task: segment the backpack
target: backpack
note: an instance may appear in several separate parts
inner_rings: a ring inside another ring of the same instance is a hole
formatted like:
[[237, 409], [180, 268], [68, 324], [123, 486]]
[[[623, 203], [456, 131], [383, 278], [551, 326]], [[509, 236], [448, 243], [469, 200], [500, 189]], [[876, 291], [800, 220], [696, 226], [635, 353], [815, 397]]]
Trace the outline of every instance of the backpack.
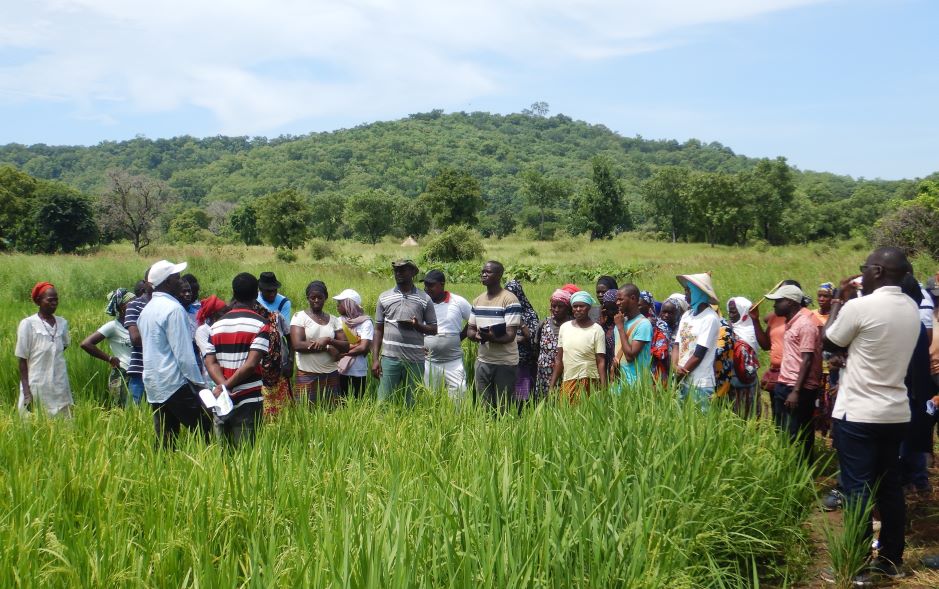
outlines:
[[734, 358], [737, 339], [729, 322], [725, 319], [721, 318], [715, 353], [714, 369], [715, 373], [715, 397], [723, 397], [731, 390], [731, 380], [734, 375]]
[[757, 353], [749, 344], [741, 339], [739, 339], [734, 343], [733, 354], [733, 359], [734, 373], [737, 379], [743, 384], [748, 386], [756, 382], [758, 370], [760, 365]]
[[261, 360], [260, 365], [263, 385], [268, 387], [276, 385], [281, 378], [283, 365], [283, 337], [280, 332], [278, 325], [279, 314], [275, 312], [269, 312], [258, 304], [257, 312], [267, 319], [270, 332], [270, 344], [268, 352]]

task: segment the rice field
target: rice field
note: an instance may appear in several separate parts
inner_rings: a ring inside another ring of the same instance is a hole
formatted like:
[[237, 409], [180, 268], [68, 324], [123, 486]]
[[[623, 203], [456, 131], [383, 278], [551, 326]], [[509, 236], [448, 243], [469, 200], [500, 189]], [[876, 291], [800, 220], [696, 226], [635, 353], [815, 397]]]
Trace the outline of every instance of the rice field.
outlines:
[[[766, 421], [743, 421], [724, 409], [703, 413], [676, 404], [670, 391], [646, 390], [620, 398], [601, 393], [574, 407], [547, 403], [522, 414], [498, 417], [471, 406], [457, 412], [438, 392], [420, 390], [416, 409], [354, 402], [334, 411], [295, 409], [266, 424], [254, 447], [234, 451], [186, 437], [175, 454], [157, 451], [148, 410], [108, 408], [105, 365], [77, 349], [79, 340], [105, 322], [105, 294], [117, 286], [131, 286], [155, 259], [187, 260], [202, 284], [202, 294], [229, 295], [231, 277], [238, 271], [274, 270], [297, 308], [304, 306], [300, 294], [309, 280], [322, 278], [334, 294], [349, 286], [360, 291], [367, 311], [393, 280], [349, 266], [301, 260], [293, 264], [276, 263], [269, 248], [159, 249], [140, 259], [120, 245], [86, 257], [0, 256], [0, 346], [8, 352], [0, 367], [0, 587], [116, 586], [143, 587], [454, 587], [487, 586], [566, 587], [726, 587], [791, 584], [803, 574], [808, 549], [804, 523], [814, 506], [812, 475]], [[572, 240], [538, 245], [538, 258], [571, 265], [583, 260], [650, 263], [640, 285], [663, 297], [677, 289], [674, 274], [712, 270], [718, 295], [758, 297], [785, 276], [811, 284], [839, 278], [861, 263], [868, 252], [845, 247], [757, 250], [652, 243], [624, 238], [595, 244]], [[19, 419], [13, 406], [18, 378], [12, 352], [17, 321], [35, 311], [27, 292], [38, 279], [53, 281], [60, 291], [59, 314], [69, 319], [73, 345], [66, 353], [77, 406], [73, 420]], [[372, 260], [417, 255], [414, 250], [386, 243], [371, 247], [348, 243], [339, 248]], [[488, 244], [488, 256], [508, 263], [526, 259], [530, 244], [507, 240]], [[557, 283], [525, 284], [540, 315]], [[452, 284], [449, 288], [471, 299], [483, 289], [475, 284]]]

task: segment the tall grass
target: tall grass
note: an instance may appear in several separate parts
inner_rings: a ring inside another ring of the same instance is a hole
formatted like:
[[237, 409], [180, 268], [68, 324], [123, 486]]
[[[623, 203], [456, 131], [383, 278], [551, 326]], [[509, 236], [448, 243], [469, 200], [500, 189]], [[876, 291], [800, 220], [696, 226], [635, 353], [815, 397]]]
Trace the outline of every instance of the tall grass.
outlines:
[[752, 582], [753, 573], [786, 575], [785, 555], [804, 540], [801, 528], [814, 495], [810, 477], [793, 450], [766, 423], [741, 420], [729, 412], [681, 408], [667, 395], [646, 392], [620, 398], [599, 394], [576, 407], [545, 405], [519, 416], [497, 418], [482, 410], [455, 411], [445, 399], [422, 397], [415, 410], [353, 403], [334, 412], [297, 410], [264, 427], [254, 447], [233, 452], [186, 437], [177, 453], [156, 452], [151, 422], [145, 410], [109, 411], [88, 405], [77, 407], [74, 420], [22, 420], [8, 413], [0, 417], [0, 586], [335, 586], [339, 587], [550, 586], [694, 587], [743, 585]]
[[[847, 589], [853, 586], [855, 576], [859, 574], [868, 560], [871, 551], [870, 538], [867, 534], [875, 501], [846, 500], [843, 505], [843, 514], [841, 528], [837, 528], [829, 522], [825, 523], [824, 532], [826, 537], [835, 585], [840, 589]], [[871, 490], [871, 497], [875, 496], [877, 490]]]

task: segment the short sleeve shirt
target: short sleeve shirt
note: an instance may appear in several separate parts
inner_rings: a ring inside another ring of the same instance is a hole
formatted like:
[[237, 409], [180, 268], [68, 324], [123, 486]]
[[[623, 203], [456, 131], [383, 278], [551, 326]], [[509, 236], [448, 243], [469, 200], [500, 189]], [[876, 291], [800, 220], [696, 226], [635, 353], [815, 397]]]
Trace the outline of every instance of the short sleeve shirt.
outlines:
[[[312, 341], [324, 337], [335, 337], [336, 332], [342, 330], [342, 324], [340, 318], [330, 315], [326, 325], [321, 325], [303, 310], [293, 316], [290, 325], [301, 327], [304, 331], [306, 341]], [[305, 372], [319, 374], [328, 374], [338, 370], [337, 362], [328, 351], [307, 353], [296, 353], [297, 368]]]
[[442, 302], [433, 304], [438, 322], [438, 333], [434, 336], [425, 336], [424, 343], [428, 360], [435, 362], [447, 362], [462, 359], [462, 349], [459, 335], [462, 331], [464, 322], [468, 320], [472, 312], [472, 308], [469, 302], [461, 296], [447, 292]]
[[840, 379], [839, 388], [832, 414], [833, 418], [862, 423], [904, 423], [910, 421], [910, 409], [905, 380], [909, 363], [916, 345], [920, 329], [920, 319], [917, 305], [897, 287], [884, 286], [865, 296], [847, 301], [834, 321], [827, 328], [825, 337], [835, 345], [848, 348], [848, 358]]
[[107, 340], [113, 356], [118, 358], [121, 369], [127, 370], [130, 362], [132, 351], [132, 347], [128, 330], [116, 319], [101, 326], [97, 331]]
[[[624, 357], [620, 362], [620, 373], [626, 384], [631, 384], [637, 382], [641, 375], [647, 374], [651, 375], [651, 351], [650, 344], [653, 334], [652, 323], [645, 317], [640, 314], [624, 324], [624, 330], [628, 335], [628, 345], [638, 341], [643, 342], [640, 352], [633, 361], [626, 361]], [[615, 349], [619, 350], [622, 345], [619, 330], [614, 328], [614, 335]]]
[[[132, 326], [136, 326], [141, 312], [150, 301], [148, 298], [138, 297], [127, 304], [125, 311], [123, 326], [128, 329]], [[127, 372], [130, 375], [142, 375], [143, 371], [143, 364], [142, 347], [136, 346], [132, 346], [132, 350]]]
[[778, 382], [791, 386], [796, 383], [803, 364], [802, 354], [810, 351], [814, 354], [811, 367], [803, 383], [803, 389], [816, 390], [820, 387], [821, 364], [822, 360], [820, 330], [817, 318], [810, 310], [803, 308], [787, 323], [784, 335], [783, 354]]
[[382, 356], [415, 363], [424, 363], [424, 334], [414, 329], [399, 327], [399, 323], [410, 322], [415, 316], [423, 325], [437, 325], [437, 319], [433, 303], [429, 296], [422, 290], [415, 287], [411, 292], [403, 292], [396, 287], [381, 293], [376, 308], [375, 321], [376, 325], [383, 325]]
[[563, 381], [579, 379], [599, 379], [599, 374], [596, 362], [596, 355], [605, 355], [606, 345], [604, 331], [600, 325], [596, 323], [587, 328], [578, 327], [574, 321], [568, 321], [560, 326], [558, 338], [558, 346], [563, 352]]
[[[501, 335], [505, 333], [506, 328], [513, 326], [519, 328], [522, 323], [522, 308], [516, 296], [504, 289], [492, 297], [486, 292], [478, 296], [473, 302], [468, 324], [477, 328], [491, 330], [494, 335]], [[484, 342], [479, 345], [477, 360], [484, 363], [498, 365], [517, 365], [519, 361], [518, 343], [514, 340], [505, 344], [489, 342]]]
[[[246, 361], [250, 352], [255, 351], [266, 356], [270, 349], [271, 327], [266, 319], [252, 310], [236, 308], [226, 314], [212, 325], [210, 338], [206, 350], [206, 356], [214, 355], [226, 379], [230, 378]], [[249, 399], [260, 399], [262, 388], [262, 373], [260, 363], [255, 369], [251, 378], [233, 388], [230, 392], [232, 399], [239, 403]]]
[[720, 327], [720, 319], [714, 310], [709, 307], [695, 315], [688, 311], [682, 317], [676, 335], [676, 341], [678, 345], [678, 360], [680, 365], [684, 366], [692, 357], [697, 346], [707, 347], [707, 352], [698, 365], [687, 377], [692, 385], [701, 388], [713, 388], [715, 384], [714, 366], [717, 343]]

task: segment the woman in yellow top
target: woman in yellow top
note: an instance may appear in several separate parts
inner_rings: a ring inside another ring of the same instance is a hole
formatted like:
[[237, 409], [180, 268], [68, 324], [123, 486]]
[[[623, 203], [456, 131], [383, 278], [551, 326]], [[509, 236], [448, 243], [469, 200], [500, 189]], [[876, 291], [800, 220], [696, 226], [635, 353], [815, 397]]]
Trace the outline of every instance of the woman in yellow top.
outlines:
[[562, 380], [562, 394], [572, 404], [576, 402], [580, 394], [589, 395], [593, 390], [606, 388], [606, 365], [605, 353], [606, 349], [605, 334], [601, 326], [592, 320], [589, 315], [591, 308], [595, 303], [592, 296], [587, 291], [580, 291], [571, 296], [571, 304], [573, 319], [561, 325], [559, 329], [557, 354], [550, 386], [554, 388]]

